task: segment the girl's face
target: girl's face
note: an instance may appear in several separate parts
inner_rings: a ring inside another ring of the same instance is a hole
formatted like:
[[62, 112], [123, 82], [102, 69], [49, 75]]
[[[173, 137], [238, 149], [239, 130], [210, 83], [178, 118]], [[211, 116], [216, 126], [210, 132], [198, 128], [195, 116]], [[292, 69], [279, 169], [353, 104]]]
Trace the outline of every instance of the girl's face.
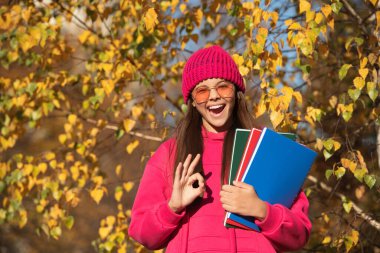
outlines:
[[230, 82], [223, 79], [216, 78], [214, 79], [208, 79], [201, 82], [193, 89], [192, 94], [193, 101], [193, 105], [198, 111], [202, 115], [202, 119], [203, 125], [207, 131], [212, 132], [219, 132], [228, 130], [232, 122], [232, 117], [231, 117], [235, 103], [235, 86]]

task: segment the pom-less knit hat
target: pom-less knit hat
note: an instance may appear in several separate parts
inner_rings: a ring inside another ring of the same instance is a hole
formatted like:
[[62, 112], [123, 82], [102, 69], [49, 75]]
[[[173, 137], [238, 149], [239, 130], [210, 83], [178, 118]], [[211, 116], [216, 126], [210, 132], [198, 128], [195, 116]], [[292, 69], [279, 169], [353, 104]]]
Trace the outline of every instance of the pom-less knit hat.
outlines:
[[224, 49], [219, 46], [212, 46], [207, 48], [201, 49], [195, 52], [188, 60], [185, 65], [182, 76], [182, 93], [186, 104], [190, 96], [191, 92], [196, 85], [204, 80], [214, 78], [219, 78], [224, 79], [231, 82], [235, 84], [238, 90], [245, 92], [245, 88], [242, 76], [241, 75], [236, 64], [232, 58]]

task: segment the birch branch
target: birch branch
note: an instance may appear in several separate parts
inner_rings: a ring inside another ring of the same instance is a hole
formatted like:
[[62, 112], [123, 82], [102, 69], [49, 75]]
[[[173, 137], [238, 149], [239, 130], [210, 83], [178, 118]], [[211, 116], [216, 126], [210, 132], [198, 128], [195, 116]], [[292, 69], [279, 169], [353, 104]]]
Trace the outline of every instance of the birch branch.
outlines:
[[[380, 231], [380, 223], [364, 212], [358, 205], [351, 201], [353, 210], [363, 219], [365, 220], [373, 227], [377, 230]], [[307, 179], [321, 187], [324, 190], [330, 193], [333, 192], [334, 196], [335, 195], [341, 198], [346, 198], [344, 195], [338, 192], [332, 191], [332, 188], [324, 183], [319, 181], [318, 179], [313, 176], [309, 175], [307, 178]]]
[[[159, 137], [147, 135], [138, 132], [132, 131], [128, 131], [127, 134], [141, 138], [154, 141], [161, 142], [163, 141], [163, 139]], [[107, 124], [105, 127], [107, 129], [113, 130], [116, 131], [118, 130], [118, 127], [116, 126]], [[85, 119], [87, 122], [93, 124], [97, 124], [97, 122], [95, 120], [91, 119]]]

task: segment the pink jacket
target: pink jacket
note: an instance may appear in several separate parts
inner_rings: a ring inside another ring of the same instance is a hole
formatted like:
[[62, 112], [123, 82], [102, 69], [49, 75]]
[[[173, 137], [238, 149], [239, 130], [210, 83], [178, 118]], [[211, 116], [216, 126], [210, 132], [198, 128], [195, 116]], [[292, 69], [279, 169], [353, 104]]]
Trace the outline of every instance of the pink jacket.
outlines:
[[206, 192], [202, 199], [198, 199], [179, 214], [174, 213], [167, 204], [170, 198], [173, 174], [175, 146], [175, 140], [171, 139], [163, 143], [151, 158], [146, 167], [133, 205], [131, 221], [128, 232], [130, 236], [149, 249], [158, 249], [166, 247], [166, 253], [178, 253], [195, 252], [199, 253], [242, 252], [259, 252], [266, 253], [296, 250], [302, 248], [307, 242], [311, 228], [311, 223], [308, 217], [308, 208], [309, 204], [305, 194], [301, 191], [290, 210], [282, 205], [273, 205], [267, 204], [268, 212], [265, 220], [256, 222], [261, 229], [261, 233], [239, 229], [225, 228], [224, 223], [225, 211], [222, 207], [220, 202], [222, 150], [225, 133], [211, 133], [203, 131], [204, 145], [204, 152], [202, 156], [203, 167], [206, 180]]

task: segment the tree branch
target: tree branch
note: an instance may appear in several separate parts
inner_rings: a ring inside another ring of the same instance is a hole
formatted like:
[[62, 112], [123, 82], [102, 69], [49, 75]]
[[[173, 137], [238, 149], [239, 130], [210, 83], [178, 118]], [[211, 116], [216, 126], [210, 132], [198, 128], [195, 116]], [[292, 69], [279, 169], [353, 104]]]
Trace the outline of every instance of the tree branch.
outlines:
[[[380, 223], [364, 212], [358, 205], [351, 201], [353, 210], [363, 219], [368, 222], [368, 223], [378, 231], [380, 231]], [[330, 193], [332, 193], [342, 199], [343, 198], [348, 198], [345, 196], [341, 193], [333, 191], [331, 187], [320, 181], [315, 177], [310, 175], [307, 178], [307, 179], [321, 187], [322, 189]]]
[[360, 27], [364, 32], [368, 34], [368, 31], [366, 27], [364, 26], [363, 25], [363, 19], [359, 16], [355, 10], [350, 4], [347, 0], [342, 0], [343, 3], [345, 7], [349, 12], [352, 16], [356, 18]]

